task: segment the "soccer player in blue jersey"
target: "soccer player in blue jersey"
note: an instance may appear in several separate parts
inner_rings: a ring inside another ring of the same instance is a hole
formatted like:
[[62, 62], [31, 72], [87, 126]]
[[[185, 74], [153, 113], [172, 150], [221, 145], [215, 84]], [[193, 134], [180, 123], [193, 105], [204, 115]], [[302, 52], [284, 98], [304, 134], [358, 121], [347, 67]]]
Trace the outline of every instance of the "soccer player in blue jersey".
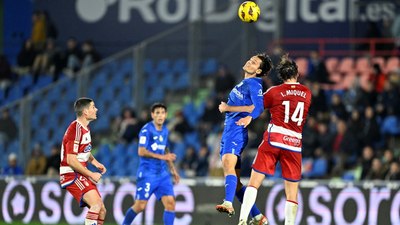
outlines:
[[[222, 136], [220, 154], [222, 161], [225, 179], [225, 198], [222, 204], [215, 206], [219, 212], [224, 212], [231, 216], [235, 213], [232, 203], [235, 195], [241, 203], [243, 201], [243, 197], [246, 187], [240, 182], [241, 154], [248, 142], [248, 131], [246, 127], [235, 124], [240, 119], [246, 117], [254, 120], [264, 111], [263, 102], [262, 81], [261, 77], [269, 74], [273, 66], [270, 57], [265, 54], [258, 54], [253, 56], [247, 61], [243, 67], [244, 75], [244, 79], [232, 89], [229, 95], [228, 102], [222, 102], [219, 106], [219, 110], [226, 113], [224, 130]], [[268, 224], [266, 217], [262, 215], [258, 208], [254, 205], [251, 211], [252, 220], [251, 224], [263, 225]]]
[[154, 193], [159, 201], [160, 199], [165, 209], [163, 217], [164, 223], [166, 225], [173, 225], [175, 217], [175, 196], [173, 190], [173, 184], [171, 178], [172, 174], [175, 183], [178, 183], [180, 178], [174, 166], [173, 162], [176, 158], [175, 154], [169, 152], [168, 146], [168, 129], [164, 124], [167, 114], [167, 107], [161, 103], [154, 103], [151, 108], [151, 116], [153, 120], [143, 126], [139, 134], [139, 147], [138, 151], [140, 158], [140, 162], [137, 174], [137, 187], [135, 201], [134, 205], [127, 210], [122, 225], [130, 225], [138, 213], [142, 212], [144, 210], [151, 195]]

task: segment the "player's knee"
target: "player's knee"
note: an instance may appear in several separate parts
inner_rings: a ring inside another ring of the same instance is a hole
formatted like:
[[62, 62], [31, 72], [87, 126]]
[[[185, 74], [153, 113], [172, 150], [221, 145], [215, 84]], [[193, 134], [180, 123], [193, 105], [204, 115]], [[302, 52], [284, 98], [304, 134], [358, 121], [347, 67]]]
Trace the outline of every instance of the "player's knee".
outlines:
[[134, 206], [132, 207], [133, 209], [136, 213], [140, 213], [140, 212], [144, 211], [144, 210], [146, 206], [146, 204], [135, 202]]
[[172, 199], [168, 201], [167, 200], [165, 207], [166, 210], [170, 211], [174, 211], [175, 209], [175, 201], [176, 200]]
[[90, 211], [97, 212], [101, 212], [99, 211], [103, 208], [103, 204], [101, 200], [101, 199], [97, 201], [96, 201], [92, 204], [90, 206]]

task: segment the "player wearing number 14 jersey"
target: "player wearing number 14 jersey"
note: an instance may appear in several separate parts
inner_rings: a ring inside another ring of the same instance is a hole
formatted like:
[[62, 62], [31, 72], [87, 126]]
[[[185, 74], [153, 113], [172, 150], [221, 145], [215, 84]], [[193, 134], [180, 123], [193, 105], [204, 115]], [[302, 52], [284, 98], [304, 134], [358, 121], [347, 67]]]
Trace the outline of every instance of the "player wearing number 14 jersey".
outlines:
[[[264, 134], [262, 143], [260, 145], [252, 167], [253, 168], [250, 180], [244, 196], [240, 214], [239, 225], [246, 224], [247, 218], [251, 208], [255, 201], [258, 189], [266, 175], [273, 175], [278, 161], [280, 162], [282, 169], [282, 176], [285, 181], [285, 191], [287, 200], [285, 206], [285, 225], [294, 225], [296, 215], [298, 206], [297, 200], [298, 184], [301, 178], [301, 162], [302, 158], [301, 154], [302, 146], [302, 132], [311, 102], [312, 95], [309, 89], [305, 86], [297, 82], [298, 74], [297, 66], [294, 61], [290, 60], [287, 55], [283, 55], [277, 68], [279, 76], [285, 83], [272, 87], [264, 93], [264, 108], [269, 109], [271, 115], [271, 119], [267, 129]], [[239, 120], [238, 124], [244, 122]]]

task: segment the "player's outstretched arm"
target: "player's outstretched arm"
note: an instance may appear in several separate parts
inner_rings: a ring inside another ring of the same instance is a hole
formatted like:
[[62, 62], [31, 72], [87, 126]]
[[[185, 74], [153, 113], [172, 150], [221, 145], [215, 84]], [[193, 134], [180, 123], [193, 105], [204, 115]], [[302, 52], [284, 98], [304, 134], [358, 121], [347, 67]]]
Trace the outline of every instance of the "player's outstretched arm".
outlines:
[[[179, 183], [180, 178], [179, 174], [176, 170], [176, 169], [172, 160], [167, 160], [167, 163], [169, 167], [171, 174], [173, 175], [174, 181], [175, 184]], [[166, 154], [171, 154], [169, 148], [166, 148], [165, 151]]]
[[92, 165], [96, 167], [99, 171], [101, 171], [102, 174], [105, 174], [107, 170], [105, 166], [101, 163], [97, 161], [95, 157], [91, 154], [89, 158], [89, 163], [90, 161]]
[[244, 106], [231, 106], [224, 102], [221, 102], [219, 106], [219, 110], [221, 113], [228, 112], [246, 112], [250, 113], [254, 110], [255, 106], [254, 105]]

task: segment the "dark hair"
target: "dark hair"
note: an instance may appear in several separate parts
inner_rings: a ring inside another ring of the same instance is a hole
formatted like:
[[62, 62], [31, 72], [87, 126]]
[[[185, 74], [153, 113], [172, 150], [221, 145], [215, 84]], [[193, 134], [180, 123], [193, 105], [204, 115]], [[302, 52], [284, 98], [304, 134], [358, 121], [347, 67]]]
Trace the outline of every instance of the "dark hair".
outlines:
[[285, 54], [281, 56], [281, 59], [277, 67], [278, 75], [278, 76], [281, 80], [285, 81], [292, 78], [297, 78], [298, 73], [298, 69], [297, 65], [294, 61], [289, 58], [288, 54]]
[[77, 99], [74, 104], [74, 110], [77, 116], [82, 116], [83, 112], [84, 109], [88, 107], [93, 100], [89, 98], [85, 97], [84, 97]]
[[158, 108], [162, 108], [166, 111], [167, 111], [167, 107], [162, 103], [156, 102], [158, 103], [154, 103], [151, 107], [151, 111], [152, 113]]
[[259, 69], [261, 69], [262, 70], [260, 74], [257, 74], [257, 77], [266, 76], [270, 73], [269, 72], [273, 69], [273, 64], [271, 59], [267, 54], [263, 53], [260, 53], [256, 55], [261, 61]]

